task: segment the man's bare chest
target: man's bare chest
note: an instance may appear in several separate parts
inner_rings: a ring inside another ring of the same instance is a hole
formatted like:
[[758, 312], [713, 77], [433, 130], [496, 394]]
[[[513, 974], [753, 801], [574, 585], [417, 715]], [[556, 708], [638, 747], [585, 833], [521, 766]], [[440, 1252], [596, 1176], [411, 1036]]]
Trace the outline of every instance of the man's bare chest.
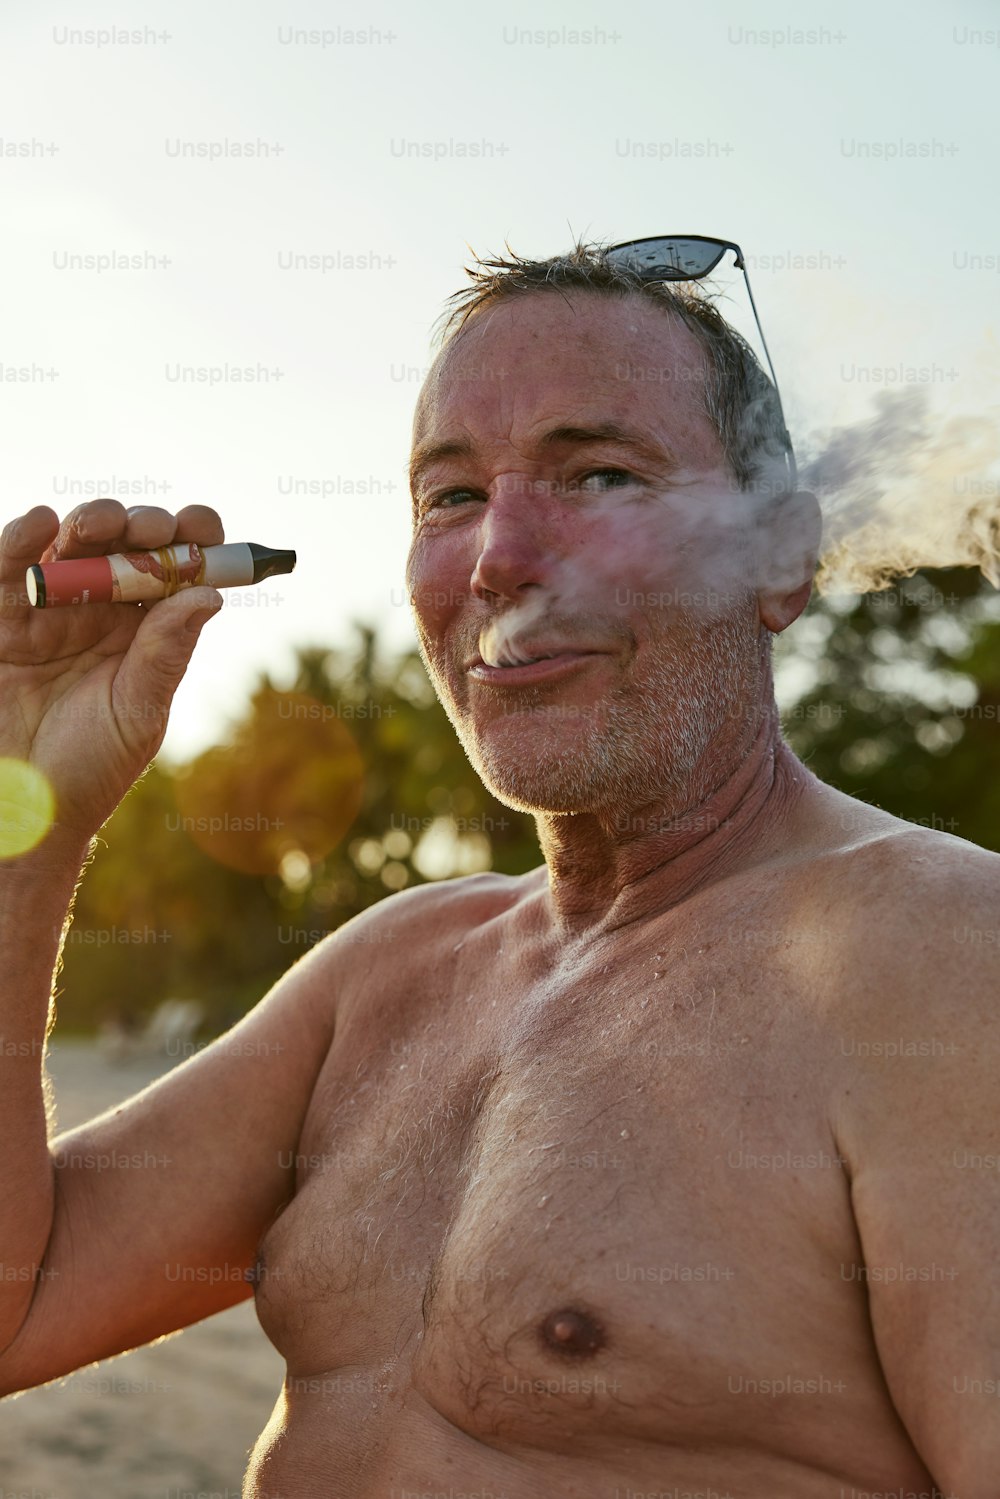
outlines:
[[692, 934], [690, 942], [631, 947], [618, 965], [593, 960], [555, 978], [475, 941], [436, 966], [360, 992], [343, 1013], [298, 1146], [296, 1196], [263, 1240], [258, 1306], [262, 1324], [289, 1362], [291, 1388], [337, 1370], [366, 1370], [387, 1396], [413, 1386], [459, 1428], [541, 1444], [591, 1440], [596, 1411], [603, 1430], [664, 1441], [675, 1427], [689, 1439], [755, 1426], [763, 1409], [791, 1400], [806, 1445], [813, 1411], [818, 1429], [855, 1403], [844, 1382], [866, 1339], [863, 1305], [836, 1270], [858, 1256], [845, 1173], [825, 1117], [819, 1031], [783, 989], [789, 970]]

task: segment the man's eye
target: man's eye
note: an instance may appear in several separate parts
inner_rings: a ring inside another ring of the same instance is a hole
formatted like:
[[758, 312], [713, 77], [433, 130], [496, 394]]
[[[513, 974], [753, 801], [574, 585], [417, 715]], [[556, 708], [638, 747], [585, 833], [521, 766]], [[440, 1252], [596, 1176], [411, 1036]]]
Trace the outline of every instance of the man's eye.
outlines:
[[[563, 486], [571, 492], [602, 493], [639, 482], [634, 474], [621, 469], [608, 467], [588, 471], [579, 477], [569, 481]], [[467, 488], [453, 488], [430, 495], [424, 503], [424, 510], [443, 509], [453, 509], [470, 502], [487, 498], [481, 492]], [[538, 494], [557, 492], [560, 486], [560, 481], [537, 480], [535, 484]]]
[[476, 498], [475, 492], [463, 487], [444, 491], [429, 497], [425, 508], [453, 508], [457, 505], [464, 503], [468, 500]]
[[590, 481], [595, 480], [610, 481], [599, 488], [596, 492], [601, 492], [608, 488], [620, 488], [636, 482], [636, 477], [627, 471], [615, 468], [603, 468], [589, 471], [576, 480], [571, 487], [582, 489], [588, 485], [588, 492], [595, 492], [590, 486]]

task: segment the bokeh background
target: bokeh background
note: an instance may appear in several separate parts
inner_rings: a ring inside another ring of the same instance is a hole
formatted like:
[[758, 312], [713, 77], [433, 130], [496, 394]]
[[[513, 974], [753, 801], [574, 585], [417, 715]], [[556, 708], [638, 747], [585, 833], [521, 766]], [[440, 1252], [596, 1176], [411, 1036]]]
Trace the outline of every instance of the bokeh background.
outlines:
[[[532, 822], [494, 803], [469, 768], [417, 660], [402, 576], [410, 526], [405, 477], [412, 406], [431, 355], [431, 328], [473, 251], [555, 254], [579, 235], [612, 241], [666, 232], [715, 233], [742, 243], [798, 453], [842, 547], [878, 518], [877, 545], [910, 561], [876, 593], [831, 587], [779, 644], [778, 688], [788, 740], [821, 778], [912, 821], [1000, 850], [1000, 610], [994, 585], [960, 560], [963, 525], [997, 539], [1000, 220], [994, 188], [1000, 16], [989, 2], [741, 6], [573, 8], [563, 1], [496, 12], [434, 1], [424, 8], [171, 2], [107, 10], [8, 0], [0, 50], [0, 170], [3, 174], [3, 519], [40, 502], [62, 511], [98, 494], [173, 508], [198, 501], [218, 507], [231, 537], [299, 549], [294, 575], [227, 595], [181, 688], [162, 755], [109, 823], [79, 895], [62, 971], [53, 1073], [64, 1127], [126, 1094], [240, 1017], [298, 956], [355, 912], [411, 884], [491, 867], [517, 873], [539, 863]], [[92, 1372], [0, 1406], [6, 1488], [42, 1496], [94, 1492], [131, 1499], [187, 1488], [237, 1494], [245, 1449], [267, 1417], [281, 1371], [246, 1307], [112, 1365], [106, 1389]], [[724, 313], [759, 347], [741, 278], [730, 269], [716, 281]], [[152, 1020], [166, 1001], [187, 1001], [186, 1025], [167, 1033]]]

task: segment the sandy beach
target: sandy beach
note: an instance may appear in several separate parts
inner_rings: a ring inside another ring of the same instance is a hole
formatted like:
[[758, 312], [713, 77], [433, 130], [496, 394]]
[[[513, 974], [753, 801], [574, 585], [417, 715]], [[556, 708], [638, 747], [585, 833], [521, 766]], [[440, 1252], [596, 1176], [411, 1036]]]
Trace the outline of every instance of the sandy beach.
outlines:
[[[252, 1300], [147, 1348], [84, 1369], [56, 1383], [0, 1402], [0, 1496], [4, 1499], [239, 1499], [247, 1454], [266, 1423], [283, 1381], [284, 1364], [259, 1328]], [[168, 1058], [143, 1058], [113, 1065], [94, 1044], [63, 1042], [54, 1046], [50, 1068], [56, 1091], [59, 1130], [71, 1128], [136, 1092], [174, 1063]]]

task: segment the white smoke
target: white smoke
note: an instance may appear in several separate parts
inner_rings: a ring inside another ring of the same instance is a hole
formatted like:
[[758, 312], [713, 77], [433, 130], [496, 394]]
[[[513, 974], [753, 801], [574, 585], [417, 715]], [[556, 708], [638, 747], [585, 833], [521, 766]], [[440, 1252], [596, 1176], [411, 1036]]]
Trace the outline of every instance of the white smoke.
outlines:
[[[879, 591], [923, 568], [976, 566], [994, 587], [1000, 588], [1000, 402], [977, 413], [934, 413], [926, 387], [912, 386], [904, 391], [876, 393], [868, 416], [812, 436], [800, 446], [799, 486], [816, 494], [823, 513], [823, 543], [815, 586], [823, 595]], [[537, 591], [493, 617], [481, 630], [480, 652], [489, 661], [518, 655], [538, 640], [586, 638], [592, 583], [585, 568], [564, 558], [555, 585], [557, 591]], [[723, 518], [731, 497], [712, 512], [717, 533], [708, 543], [704, 533], [698, 546], [700, 576], [690, 587], [731, 599], [748, 580]], [[744, 524], [768, 504], [766, 494], [740, 496]], [[671, 532], [674, 581], [678, 576], [676, 552], [686, 552], [686, 538]], [[781, 535], [793, 569], [800, 550], [795, 535]], [[782, 561], [773, 554], [777, 540], [770, 539], [769, 574]], [[607, 611], [597, 625], [608, 629]]]
[[912, 387], [904, 391], [882, 392], [874, 398], [872, 415], [811, 440], [812, 456], [800, 465], [800, 483], [819, 497], [824, 515], [824, 541], [816, 587], [823, 593], [877, 591], [921, 568], [968, 566], [979, 568], [994, 587], [1000, 587], [1000, 403], [977, 414], [934, 415], [926, 387]]
[[544, 616], [551, 611], [552, 599], [541, 600], [536, 596], [532, 596], [513, 611], [493, 618], [484, 627], [481, 633], [479, 649], [484, 661], [495, 663], [502, 658], [509, 658], [518, 656], [518, 645], [529, 637]]

